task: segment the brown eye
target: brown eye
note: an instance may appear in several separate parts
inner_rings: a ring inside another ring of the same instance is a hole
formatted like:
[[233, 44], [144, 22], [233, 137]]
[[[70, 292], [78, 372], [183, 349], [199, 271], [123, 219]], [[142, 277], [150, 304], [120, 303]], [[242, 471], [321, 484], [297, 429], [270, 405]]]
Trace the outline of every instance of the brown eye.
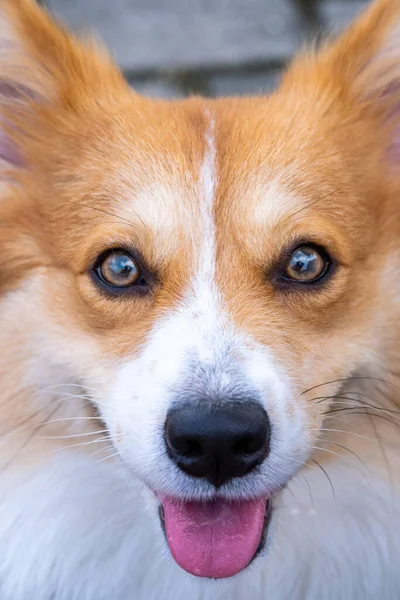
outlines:
[[94, 270], [97, 275], [102, 282], [116, 288], [128, 288], [134, 286], [140, 282], [141, 278], [141, 274], [138, 266], [134, 259], [126, 252], [116, 250], [110, 252], [101, 258]]
[[298, 248], [293, 252], [288, 261], [284, 273], [284, 278], [295, 282], [306, 283], [311, 283], [317, 281], [326, 274], [330, 265], [330, 261], [326, 254], [311, 246], [303, 246]]

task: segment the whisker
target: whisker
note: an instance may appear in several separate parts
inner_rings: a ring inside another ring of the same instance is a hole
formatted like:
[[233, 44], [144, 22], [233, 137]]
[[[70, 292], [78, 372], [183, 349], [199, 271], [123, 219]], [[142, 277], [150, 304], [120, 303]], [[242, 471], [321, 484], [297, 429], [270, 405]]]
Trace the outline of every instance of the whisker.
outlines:
[[344, 185], [319, 198], [307, 204], [298, 210], [291, 214], [290, 214], [289, 218], [291, 219], [298, 214], [307, 209], [324, 200], [330, 197], [338, 192], [343, 190], [346, 186], [347, 185]]
[[302, 392], [301, 395], [303, 395], [309, 392], [324, 386], [336, 383], [340, 383], [347, 382], [362, 380], [369, 380], [384, 383], [392, 386], [398, 389], [398, 387], [394, 383], [384, 379], [376, 377], [368, 376], [353, 376], [355, 377], [350, 377], [333, 380], [311, 387]]
[[373, 420], [369, 414], [369, 420], [374, 431], [379, 444], [388, 475], [392, 496], [394, 491], [394, 486], [392, 472], [390, 468], [390, 465], [386, 451], [380, 435], [374, 421]]
[[54, 396], [54, 395], [58, 398], [73, 398], [87, 400], [91, 400], [92, 398], [91, 396], [83, 394], [76, 394], [69, 392], [58, 392], [54, 390], [41, 390], [40, 392], [40, 396], [45, 395], [50, 395]]
[[143, 226], [146, 227], [146, 225], [143, 219], [135, 209], [130, 205], [129, 206], [129, 210], [125, 208], [119, 207], [119, 211], [120, 211], [130, 216], [130, 217], [134, 216], [135, 218], [139, 219]]
[[[344, 455], [329, 449], [320, 447], [321, 446], [311, 446], [312, 449], [318, 451], [323, 451], [333, 455], [337, 457], [342, 458], [346, 460], [350, 460], [349, 458], [344, 456]], [[323, 443], [325, 442], [321, 440], [322, 444]]]
[[298, 499], [296, 497], [289, 483], [286, 485], [286, 489], [289, 491], [293, 498], [295, 502], [299, 505]]
[[[374, 405], [357, 398], [352, 398], [348, 396], [327, 396], [319, 398], [317, 402], [313, 405], [318, 405], [326, 401], [331, 401], [330, 403], [335, 405], [342, 404], [348, 406], [350, 402], [356, 404], [356, 408], [359, 405], [365, 406], [371, 409], [388, 413], [397, 417], [400, 417], [400, 411], [379, 406]], [[373, 399], [365, 394], [361, 394], [364, 396], [372, 400]], [[342, 402], [339, 401], [342, 400]]]
[[390, 418], [386, 415], [379, 414], [379, 412], [375, 413], [370, 413], [368, 408], [363, 411], [359, 410], [356, 408], [350, 407], [344, 408], [332, 409], [321, 414], [328, 416], [328, 419], [330, 414], [341, 413], [346, 413], [350, 415], [362, 415], [366, 416], [370, 415], [372, 417], [379, 418], [388, 422], [400, 429], [400, 424], [396, 422], [393, 418]]
[[87, 458], [91, 458], [96, 455], [97, 455], [102, 452], [107, 452], [113, 449], [114, 447], [114, 446], [110, 444], [109, 446], [103, 447], [87, 455]]
[[101, 395], [102, 395], [102, 392], [96, 388], [87, 386], [82, 384], [72, 383], [58, 383], [60, 384], [56, 384], [49, 386], [44, 387], [46, 388], [38, 388], [38, 392], [49, 390], [51, 390], [62, 387], [77, 387], [85, 390], [92, 391], [93, 391]]
[[93, 210], [112, 217], [115, 218], [121, 223], [121, 222], [126, 223], [132, 227], [134, 227], [134, 224], [129, 220], [121, 216], [104, 209], [86, 204], [81, 202], [76, 202], [77, 205]]
[[63, 448], [57, 448], [51, 451], [49, 454], [54, 454], [60, 452], [67, 451], [74, 448], [84, 447], [98, 443], [100, 443], [111, 440], [110, 436], [109, 435], [105, 435], [94, 440], [87, 441], [62, 447]]
[[[61, 406], [60, 405], [67, 400], [70, 399], [70, 395], [66, 397], [63, 397], [52, 400], [25, 418], [10, 429], [5, 431], [0, 431], [0, 436], [5, 436], [10, 435], [20, 428], [27, 424], [34, 419], [39, 416], [49, 408], [57, 405], [56, 407], [57, 411]], [[44, 426], [47, 421], [38, 425]], [[56, 413], [52, 413], [48, 416], [50, 417]]]
[[344, 424], [347, 425], [351, 424], [351, 423], [348, 419], [344, 419], [333, 415], [328, 415], [325, 420], [326, 421], [330, 420], [328, 421], [334, 420]]
[[311, 461], [323, 472], [327, 479], [330, 485], [333, 497], [334, 498], [336, 498], [334, 487], [332, 481], [324, 467], [317, 461], [313, 458], [310, 458]]
[[[308, 469], [316, 471], [317, 469], [308, 463], [307, 461], [305, 462], [297, 459], [292, 456], [289, 456], [291, 462], [295, 463], [296, 464], [301, 466], [299, 467], [305, 467]], [[284, 458], [288, 457], [288, 455], [283, 453], [279, 453], [280, 458]], [[297, 474], [301, 472], [301, 469], [300, 469]]]
[[[38, 430], [42, 429], [39, 425], [38, 427], [34, 429], [34, 430], [27, 438], [22, 445], [12, 457], [3, 465], [2, 466], [3, 469], [7, 469], [12, 463], [17, 456], [25, 449], [35, 436]], [[52, 412], [50, 416], [54, 416], [56, 414], [60, 407], [58, 405]]]
[[305, 486], [309, 493], [311, 502], [311, 506], [314, 506], [314, 500], [312, 494], [311, 487], [307, 478], [305, 474], [301, 471], [297, 474], [301, 476], [301, 480]]
[[316, 431], [320, 432], [323, 431], [327, 432], [340, 433], [353, 436], [354, 437], [365, 440], [369, 442], [373, 440], [364, 436], [351, 431], [338, 429], [328, 428], [316, 428], [314, 429], [309, 429], [309, 431]]
[[[81, 417], [77, 416], [79, 417], [69, 417], [51, 420], [52, 421], [45, 421], [42, 425], [47, 425], [51, 424], [67, 422], [76, 421], [101, 421], [101, 418], [96, 416], [92, 417]], [[113, 418], [109, 419], [113, 421]]]
[[[364, 461], [352, 450], [346, 446], [342, 444], [324, 439], [320, 439], [321, 443], [325, 443], [333, 445], [337, 447], [341, 448], [349, 453], [357, 459], [369, 474], [371, 474], [371, 472]], [[315, 449], [328, 452], [349, 461], [349, 457], [346, 457], [339, 453], [337, 453], [331, 450], [326, 449], [319, 447], [313, 447]]]
[[87, 437], [95, 435], [98, 435], [99, 433], [103, 433], [107, 430], [103, 429], [97, 431], [78, 434], [65, 435], [57, 436], [39, 436], [39, 439], [47, 439], [51, 440], [66, 439], [70, 439], [83, 437]]
[[27, 424], [33, 419], [37, 416], [38, 416], [45, 410], [54, 403], [49, 403], [42, 408], [36, 411], [32, 414], [24, 419], [16, 425], [9, 430], [0, 433], [1, 436], [6, 436], [10, 435], [20, 428]]
[[[345, 450], [346, 450], [352, 454], [361, 464], [364, 468], [366, 472], [363, 472], [362, 475], [366, 483], [371, 487], [371, 483], [367, 475], [372, 475], [371, 471], [361, 459], [352, 451], [346, 447], [338, 444], [333, 444]], [[318, 446], [311, 446], [315, 451], [324, 452], [337, 457], [348, 462], [351, 460], [350, 457], [345, 456], [342, 454], [329, 449]], [[321, 440], [322, 443], [330, 443], [326, 440]]]
[[[108, 407], [107, 403], [98, 400], [91, 397], [92, 396], [77, 394], [72, 394], [65, 392], [67, 393], [57, 393], [58, 399], [54, 401], [73, 399], [84, 400], [90, 403], [94, 408], [97, 405], [101, 407]], [[49, 395], [53, 395], [54, 391], [45, 390], [41, 393]]]
[[117, 457], [115, 456], [121, 457], [121, 453], [118, 451], [115, 452], [99, 460], [94, 463], [93, 462], [93, 466], [101, 463], [112, 458]]

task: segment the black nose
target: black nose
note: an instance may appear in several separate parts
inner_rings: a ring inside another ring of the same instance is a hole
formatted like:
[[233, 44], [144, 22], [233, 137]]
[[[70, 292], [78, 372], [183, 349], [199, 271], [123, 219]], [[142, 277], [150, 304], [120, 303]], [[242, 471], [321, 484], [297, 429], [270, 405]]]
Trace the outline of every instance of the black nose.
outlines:
[[228, 403], [224, 407], [194, 406], [186, 405], [171, 409], [167, 416], [165, 427], [165, 440], [169, 456], [183, 471], [195, 477], [207, 479], [217, 487], [236, 477], [240, 477], [249, 473], [265, 459], [269, 450], [270, 428], [269, 420], [266, 412], [258, 403], [251, 401]]

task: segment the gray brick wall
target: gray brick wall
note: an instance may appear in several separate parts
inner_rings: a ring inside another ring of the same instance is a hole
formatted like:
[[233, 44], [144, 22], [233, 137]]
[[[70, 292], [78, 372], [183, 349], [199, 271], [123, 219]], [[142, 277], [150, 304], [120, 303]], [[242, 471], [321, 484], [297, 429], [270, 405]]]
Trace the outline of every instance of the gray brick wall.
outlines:
[[198, 93], [214, 95], [258, 93], [272, 89], [278, 83], [281, 70], [299, 46], [306, 40], [344, 26], [368, 4], [368, 0], [42, 0], [54, 13], [76, 30], [89, 29], [99, 34], [106, 42], [128, 79], [137, 90], [148, 95], [167, 97]]

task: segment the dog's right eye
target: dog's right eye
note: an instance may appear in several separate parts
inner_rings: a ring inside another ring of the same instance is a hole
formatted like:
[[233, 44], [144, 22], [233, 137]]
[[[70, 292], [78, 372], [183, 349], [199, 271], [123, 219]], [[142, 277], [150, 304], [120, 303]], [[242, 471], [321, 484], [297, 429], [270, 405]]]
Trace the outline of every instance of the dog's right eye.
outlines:
[[115, 291], [139, 286], [144, 287], [146, 283], [143, 277], [139, 266], [136, 260], [127, 252], [123, 250], [111, 250], [100, 256], [93, 269], [94, 273], [100, 282], [110, 288], [114, 288]]

